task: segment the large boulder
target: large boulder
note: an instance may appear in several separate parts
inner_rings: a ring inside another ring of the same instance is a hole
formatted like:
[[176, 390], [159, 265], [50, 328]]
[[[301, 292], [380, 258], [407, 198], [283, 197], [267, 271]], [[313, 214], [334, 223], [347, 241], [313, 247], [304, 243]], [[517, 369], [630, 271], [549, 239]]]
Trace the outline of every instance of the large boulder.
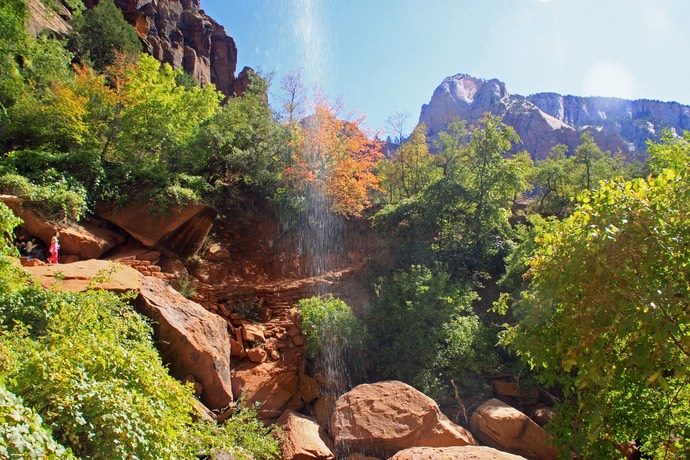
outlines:
[[46, 289], [53, 288], [78, 292], [97, 288], [122, 293], [128, 291], [140, 291], [144, 277], [137, 271], [131, 268], [112, 261], [94, 260], [87, 260], [68, 264], [52, 265], [42, 265], [23, 268], [29, 273]]
[[279, 362], [267, 361], [260, 364], [245, 361], [239, 364], [233, 371], [232, 385], [233, 393], [238, 400], [241, 396], [250, 406], [256, 403], [260, 404], [257, 414], [260, 418], [268, 421], [277, 419], [286, 409], [299, 410], [304, 404], [299, 392], [300, 387], [299, 376], [296, 368]]
[[73, 224], [60, 228], [60, 252], [77, 256], [81, 259], [96, 259], [101, 257], [105, 253], [114, 247], [124, 242], [125, 238], [121, 235], [115, 232], [89, 222], [85, 222], [80, 224]]
[[439, 448], [427, 447], [419, 447], [406, 449], [395, 454], [390, 460], [525, 460], [524, 457], [503, 452], [489, 447], [481, 446], [461, 446], [459, 447], [443, 447]]
[[187, 257], [194, 255], [200, 248], [211, 228], [217, 212], [208, 206], [197, 204], [189, 204], [182, 206], [172, 206], [164, 213], [151, 213], [147, 203], [142, 204], [117, 207], [104, 206], [97, 209], [96, 213], [99, 217], [108, 221], [125, 230], [145, 246], [158, 249], [168, 255]]
[[157, 346], [164, 362], [169, 363], [171, 374], [180, 380], [190, 375], [202, 385], [201, 401], [211, 409], [227, 407], [232, 401], [232, 390], [230, 374], [230, 345], [226, 322], [221, 317], [209, 312], [196, 303], [185, 298], [163, 281], [153, 277], [144, 277], [135, 305], [138, 311], [153, 320]]
[[326, 433], [313, 419], [290, 410], [283, 413], [276, 423], [281, 429], [281, 438], [282, 460], [304, 460], [319, 459], [328, 460], [335, 459], [333, 452], [333, 445], [331, 440]]
[[224, 408], [232, 402], [232, 391], [230, 379], [230, 341], [225, 320], [182, 296], [165, 282], [156, 278], [143, 276], [136, 270], [112, 261], [90, 260], [64, 265], [46, 265], [24, 268], [46, 288], [59, 288], [72, 291], [83, 291], [94, 287], [117, 292], [134, 291], [140, 292], [134, 304], [138, 311], [152, 320], [159, 352], [163, 360], [169, 365], [171, 374], [181, 380], [191, 377], [201, 385], [201, 401], [210, 408]]
[[5, 195], [1, 195], [0, 200], [4, 202], [13, 212], [18, 217], [22, 219], [20, 226], [26, 230], [30, 234], [42, 240], [46, 245], [50, 244], [51, 239], [57, 231], [57, 227], [48, 222], [38, 213], [22, 203], [23, 199], [13, 196]]
[[491, 399], [479, 407], [473, 414], [470, 421], [470, 428], [475, 437], [483, 443], [500, 450], [523, 456], [533, 460], [555, 460], [560, 452], [552, 444], [552, 437], [542, 428], [524, 414], [511, 406], [497, 399]]
[[408, 385], [398, 381], [387, 381], [360, 385], [338, 398], [331, 426], [337, 450], [342, 453], [355, 452], [386, 458], [403, 449], [421, 446], [438, 447], [472, 445], [477, 444], [471, 433], [459, 426], [452, 423], [440, 410], [436, 403], [430, 398]]

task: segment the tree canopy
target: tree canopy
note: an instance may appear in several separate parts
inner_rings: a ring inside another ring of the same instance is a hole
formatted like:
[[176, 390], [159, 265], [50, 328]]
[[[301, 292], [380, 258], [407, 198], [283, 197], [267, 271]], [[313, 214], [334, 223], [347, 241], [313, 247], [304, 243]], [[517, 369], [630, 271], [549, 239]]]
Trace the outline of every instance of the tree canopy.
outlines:
[[506, 332], [503, 339], [534, 370], [544, 385], [561, 389], [563, 396], [553, 428], [560, 442], [582, 455], [609, 459], [615, 456], [614, 444], [637, 440], [645, 452], [657, 458], [686, 458], [690, 451], [688, 426], [690, 421], [690, 308], [690, 266], [689, 215], [690, 181], [688, 163], [690, 152], [687, 141], [677, 140], [652, 146], [657, 175], [630, 181], [619, 179], [601, 184], [600, 189], [582, 194], [573, 214], [561, 222], [553, 220], [537, 238], [537, 247], [529, 262], [529, 285], [520, 297], [514, 312], [521, 321]]

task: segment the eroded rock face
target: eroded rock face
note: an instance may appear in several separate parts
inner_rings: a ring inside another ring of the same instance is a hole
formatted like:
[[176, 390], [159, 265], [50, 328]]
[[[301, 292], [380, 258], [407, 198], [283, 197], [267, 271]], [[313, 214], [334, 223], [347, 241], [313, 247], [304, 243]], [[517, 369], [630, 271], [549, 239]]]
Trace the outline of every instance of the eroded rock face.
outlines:
[[406, 384], [395, 381], [359, 385], [338, 399], [332, 423], [332, 427], [336, 448], [343, 455], [354, 452], [386, 458], [403, 449], [422, 446], [437, 447], [472, 445], [477, 444], [472, 435], [465, 429], [452, 423], [441, 412], [433, 400]]
[[520, 411], [497, 399], [491, 399], [479, 407], [473, 414], [470, 421], [470, 428], [473, 434], [483, 443], [500, 450], [512, 453], [536, 460], [555, 460], [558, 456], [558, 451], [552, 444], [552, 437], [542, 428]]
[[115, 0], [115, 4], [122, 10], [126, 18], [136, 29], [150, 54], [159, 60], [170, 64], [176, 69], [182, 68], [202, 84], [212, 83], [227, 96], [232, 96], [237, 62], [237, 49], [234, 40], [226, 33], [225, 29], [202, 10], [199, 0]]
[[445, 447], [441, 448], [421, 447], [406, 449], [395, 454], [390, 460], [525, 460], [524, 457], [515, 455], [484, 446], [461, 446], [459, 447]]
[[556, 93], [537, 93], [526, 98], [544, 112], [572, 126], [590, 126], [601, 127], [607, 131], [621, 136], [634, 146], [637, 151], [645, 151], [647, 139], [658, 140], [664, 127], [674, 130], [678, 134], [690, 129], [690, 106], [684, 105], [674, 102], [664, 102], [653, 100], [630, 100], [608, 97], [584, 97], [568, 95], [564, 96]]
[[282, 430], [281, 436], [282, 440], [281, 445], [284, 460], [308, 460], [312, 459], [327, 460], [335, 459], [332, 441], [325, 432], [313, 419], [290, 410], [283, 413], [276, 423]]
[[199, 204], [190, 204], [183, 206], [172, 206], [166, 213], [154, 214], [150, 212], [147, 204], [140, 204], [115, 208], [104, 206], [97, 209], [96, 213], [99, 217], [112, 223], [126, 231], [145, 246], [158, 249], [164, 253], [182, 257], [188, 257], [195, 254], [199, 250], [210, 230], [217, 213], [212, 208]]
[[305, 404], [299, 394], [300, 382], [296, 367], [277, 362], [268, 361], [260, 364], [244, 361], [233, 372], [232, 386], [236, 398], [243, 397], [248, 404], [252, 405], [256, 402], [261, 403], [257, 412], [259, 417], [265, 420], [276, 420], [286, 409], [298, 410]]
[[226, 407], [233, 401], [230, 373], [230, 345], [227, 329], [227, 323], [221, 318], [182, 296], [165, 282], [155, 278], [143, 277], [139, 296], [135, 303], [137, 310], [154, 321], [154, 328], [158, 349], [164, 362], [169, 363], [171, 374], [181, 380], [190, 375], [202, 385], [201, 400], [206, 406], [213, 409]]

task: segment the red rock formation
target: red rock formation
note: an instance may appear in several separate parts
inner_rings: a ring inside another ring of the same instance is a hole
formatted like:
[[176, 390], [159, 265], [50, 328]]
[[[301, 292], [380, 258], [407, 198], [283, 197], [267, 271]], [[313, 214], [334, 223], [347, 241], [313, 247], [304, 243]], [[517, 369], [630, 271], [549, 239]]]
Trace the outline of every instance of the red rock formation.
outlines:
[[333, 443], [326, 433], [314, 420], [310, 418], [292, 411], [288, 410], [278, 419], [277, 424], [281, 429], [281, 436], [282, 440], [281, 444], [283, 460], [328, 460], [335, 459], [333, 452]]
[[[200, 0], [115, 0], [115, 4], [122, 10], [126, 18], [136, 29], [150, 54], [159, 60], [170, 64], [176, 69], [182, 68], [202, 84], [212, 83], [227, 96], [233, 96], [237, 55], [236, 42], [226, 33], [225, 28], [211, 18], [201, 9]], [[98, 3], [90, 0], [87, 4]]]
[[214, 409], [224, 408], [232, 402], [232, 393], [230, 373], [230, 346], [226, 323], [222, 318], [207, 311], [197, 304], [183, 297], [163, 281], [150, 277], [143, 277], [140, 295], [135, 303], [138, 311], [153, 320], [158, 350], [164, 362], [169, 363], [171, 374], [180, 380], [190, 375], [202, 385], [201, 400], [207, 407]]
[[524, 456], [529, 459], [536, 460], [555, 460], [560, 452], [551, 444], [552, 438], [547, 432], [528, 417], [516, 409], [496, 399], [491, 399], [478, 408], [473, 414], [470, 421], [470, 428], [473, 434], [482, 442], [497, 449]]
[[147, 204], [141, 204], [114, 208], [103, 206], [95, 211], [98, 216], [125, 230], [144, 245], [150, 248], [154, 247], [166, 253], [186, 257], [193, 255], [199, 250], [210, 230], [217, 212], [206, 206], [199, 204], [190, 204], [183, 206], [174, 206], [163, 214], [151, 214]]
[[[33, 267], [25, 267], [26, 271], [35, 277], [44, 288], [58, 288], [64, 290], [79, 292], [92, 288], [98, 288], [120, 293], [128, 291], [138, 291], [141, 287], [143, 278], [141, 274], [133, 269], [114, 262], [97, 260], [90, 260], [61, 265], [44, 265]], [[96, 278], [102, 278], [101, 282], [94, 280]]]
[[406, 384], [394, 380], [372, 384], [359, 385], [338, 399], [332, 423], [332, 427], [336, 448], [340, 453], [357, 452], [387, 458], [399, 451], [407, 448], [423, 446], [436, 447], [476, 445], [476, 441], [467, 430], [449, 421], [433, 400]]
[[459, 447], [447, 447], [441, 448], [421, 447], [406, 449], [397, 453], [389, 460], [525, 460], [524, 457], [515, 455], [484, 446], [461, 446]]

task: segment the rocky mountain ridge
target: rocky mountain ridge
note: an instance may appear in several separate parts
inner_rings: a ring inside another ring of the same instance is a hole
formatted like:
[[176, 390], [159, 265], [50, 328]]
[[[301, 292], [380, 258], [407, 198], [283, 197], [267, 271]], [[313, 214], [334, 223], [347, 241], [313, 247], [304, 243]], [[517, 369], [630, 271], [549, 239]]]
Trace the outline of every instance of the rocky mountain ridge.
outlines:
[[426, 125], [428, 134], [432, 137], [444, 130], [450, 122], [457, 118], [475, 123], [487, 112], [502, 117], [507, 124], [514, 127], [523, 142], [514, 150], [528, 150], [534, 159], [543, 159], [555, 144], [565, 144], [573, 151], [578, 144], [581, 133], [586, 131], [592, 135], [602, 149], [621, 153], [629, 158], [644, 155], [647, 140], [658, 140], [663, 129], [667, 128], [679, 134], [690, 128], [690, 107], [674, 102], [664, 102], [648, 100], [637, 100], [633, 101], [615, 98], [564, 96], [554, 93], [540, 93], [525, 97], [508, 93], [504, 83], [496, 79], [485, 80], [465, 74], [458, 74], [446, 78], [435, 90], [429, 103], [422, 106], [419, 122]]

